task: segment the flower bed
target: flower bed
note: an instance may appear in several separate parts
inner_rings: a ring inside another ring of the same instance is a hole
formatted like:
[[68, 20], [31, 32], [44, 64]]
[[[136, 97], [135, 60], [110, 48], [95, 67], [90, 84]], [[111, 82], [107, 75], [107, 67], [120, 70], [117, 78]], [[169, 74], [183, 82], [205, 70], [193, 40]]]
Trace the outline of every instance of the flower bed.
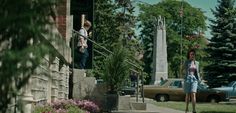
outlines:
[[40, 105], [36, 106], [36, 107], [33, 113], [99, 113], [100, 111], [99, 107], [93, 102], [88, 100], [73, 100], [69, 99], [71, 100], [59, 100], [49, 104], [44, 105]]

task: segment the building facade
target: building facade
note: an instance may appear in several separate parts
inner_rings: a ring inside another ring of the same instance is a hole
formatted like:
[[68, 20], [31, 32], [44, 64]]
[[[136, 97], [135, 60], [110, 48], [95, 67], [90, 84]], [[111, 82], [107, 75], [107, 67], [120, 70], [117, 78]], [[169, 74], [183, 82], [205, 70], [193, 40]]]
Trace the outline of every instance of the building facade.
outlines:
[[53, 41], [48, 40], [56, 52], [56, 54], [53, 58], [50, 52], [49, 54], [44, 57], [42, 62], [39, 67], [37, 67], [34, 73], [31, 77], [28, 84], [22, 89], [23, 95], [22, 94], [22, 98], [24, 105], [24, 113], [31, 113], [33, 109], [32, 105], [43, 102], [44, 103], [48, 102], [49, 103], [59, 99], [68, 99], [69, 91], [69, 76], [70, 74], [69, 65], [72, 61], [71, 55], [70, 40], [70, 39], [72, 35], [72, 30], [73, 20], [71, 15], [70, 14], [70, 5], [71, 1], [69, 0], [60, 0], [60, 3], [54, 6], [53, 9], [55, 16], [50, 18], [54, 25], [46, 26], [51, 30], [50, 34], [43, 34], [44, 38], [47, 39], [53, 39]]

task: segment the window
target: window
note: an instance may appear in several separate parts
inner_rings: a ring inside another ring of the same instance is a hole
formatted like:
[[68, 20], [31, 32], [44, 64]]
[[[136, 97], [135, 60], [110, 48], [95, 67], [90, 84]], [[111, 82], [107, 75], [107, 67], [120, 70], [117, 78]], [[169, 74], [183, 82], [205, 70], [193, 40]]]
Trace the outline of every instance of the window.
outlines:
[[180, 81], [175, 81], [171, 83], [170, 86], [178, 88], [182, 88], [182, 82]]

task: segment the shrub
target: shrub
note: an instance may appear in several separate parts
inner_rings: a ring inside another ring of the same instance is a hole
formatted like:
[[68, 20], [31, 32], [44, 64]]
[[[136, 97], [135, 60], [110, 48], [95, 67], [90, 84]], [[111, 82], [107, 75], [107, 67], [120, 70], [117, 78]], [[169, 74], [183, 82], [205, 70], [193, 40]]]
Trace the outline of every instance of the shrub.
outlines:
[[35, 108], [33, 113], [56, 113], [56, 111], [51, 107], [53, 106], [46, 105], [44, 106], [38, 106]]
[[104, 75], [102, 77], [107, 86], [109, 90], [107, 93], [112, 94], [118, 94], [118, 93], [123, 85], [124, 85], [125, 80], [128, 78], [130, 67], [130, 65], [126, 62], [128, 57], [128, 53], [127, 51], [122, 45], [118, 44], [114, 49], [112, 54], [107, 57], [104, 63], [104, 69], [103, 71]]
[[99, 107], [93, 102], [88, 100], [73, 100], [69, 99], [71, 100], [59, 100], [54, 102], [50, 104], [42, 105], [38, 105], [35, 109], [33, 113], [99, 113], [100, 111]]
[[89, 111], [91, 113], [99, 113], [100, 109], [99, 108], [94, 102], [87, 100], [75, 100], [76, 105], [80, 108], [84, 110]]

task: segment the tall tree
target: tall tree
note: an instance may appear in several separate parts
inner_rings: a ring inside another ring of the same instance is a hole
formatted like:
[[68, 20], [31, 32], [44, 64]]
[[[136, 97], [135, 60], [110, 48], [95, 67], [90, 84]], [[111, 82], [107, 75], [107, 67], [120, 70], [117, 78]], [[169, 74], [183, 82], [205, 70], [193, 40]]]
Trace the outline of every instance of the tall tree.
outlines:
[[228, 79], [234, 76], [235, 78], [236, 74], [236, 47], [235, 49], [236, 43], [236, 23], [235, 19], [236, 15], [236, 11], [234, 6], [235, 0], [218, 0], [218, 6], [216, 6], [215, 10], [212, 10], [213, 15], [214, 13], [215, 19], [211, 19], [212, 24], [211, 27], [212, 33], [211, 31], [212, 37], [208, 46], [207, 51], [209, 53], [209, 57], [208, 60], [210, 61], [208, 66], [205, 69], [207, 73], [207, 77], [206, 78], [210, 86], [213, 87], [220, 86], [225, 84], [228, 83]]
[[[113, 46], [112, 42], [117, 42], [119, 37], [118, 27], [117, 22], [116, 24], [115, 10], [114, 12], [115, 6], [112, 1], [113, 0], [96, 0], [95, 2], [94, 15], [95, 13], [94, 24], [94, 36], [97, 43], [105, 47], [106, 48], [111, 48], [112, 44]], [[104, 56], [95, 51], [99, 51], [104, 53], [104, 55], [110, 54], [108, 53], [98, 46], [95, 45], [94, 48], [94, 58], [93, 67], [95, 68], [94, 72], [96, 77], [98, 78], [101, 77], [103, 68], [101, 65], [103, 64]]]
[[49, 47], [48, 43], [44, 37], [43, 39], [43, 34], [47, 34], [48, 30], [46, 26], [50, 24], [50, 18], [52, 14], [53, 10], [52, 9], [53, 5], [55, 5], [55, 1], [45, 0], [0, 0], [0, 16], [1, 14], [0, 23], [0, 108], [2, 113], [5, 113], [10, 102], [12, 98], [19, 94], [19, 90], [27, 83], [35, 68], [39, 65], [41, 60], [45, 55], [47, 53], [49, 53]]
[[[122, 45], [128, 49], [128, 51], [129, 55], [128, 55], [130, 59], [135, 59], [134, 57], [136, 53], [134, 52], [142, 50], [141, 49], [140, 45], [138, 42], [135, 38], [134, 31], [133, 29], [135, 26], [135, 19], [137, 19], [133, 16], [134, 8], [132, 5], [130, 0], [96, 0], [95, 3], [95, 13], [94, 29], [95, 39], [97, 43], [103, 46], [107, 49], [112, 51], [115, 44], [121, 41], [124, 44]], [[101, 77], [103, 68], [102, 66], [104, 58], [106, 58], [106, 56], [110, 54], [100, 47], [95, 45], [94, 48], [94, 60], [93, 65], [95, 69], [95, 71], [94, 72], [97, 78]], [[96, 51], [98, 51], [102, 52], [105, 56], [105, 57], [99, 53]], [[133, 41], [133, 38], [130, 37], [134, 37]], [[136, 61], [139, 63], [137, 60]]]
[[[206, 27], [205, 20], [206, 18], [203, 13], [199, 8], [192, 7], [191, 5], [186, 2], [181, 2], [174, 0], [165, 0], [153, 5], [145, 4], [140, 4], [140, 9], [141, 13], [139, 14], [139, 18], [141, 22], [140, 26], [141, 28], [141, 39], [144, 45], [144, 49], [145, 51], [144, 56], [145, 68], [144, 66], [145, 71], [149, 74], [149, 80], [151, 79], [153, 58], [153, 47], [154, 27], [156, 18], [160, 15], [165, 18], [167, 34], [167, 43], [168, 65], [168, 69], [169, 77], [182, 77], [182, 75], [179, 75], [180, 69], [181, 59], [185, 60], [187, 51], [190, 48], [197, 48], [198, 52], [198, 59], [201, 61], [204, 56], [205, 56], [204, 51], [201, 49], [204, 48], [206, 44], [206, 40], [201, 34], [205, 31]], [[183, 46], [182, 49], [183, 53], [181, 56], [181, 42]], [[181, 41], [181, 30], [182, 32], [182, 39]], [[183, 21], [181, 25], [181, 17]], [[183, 9], [180, 7], [183, 6]]]

